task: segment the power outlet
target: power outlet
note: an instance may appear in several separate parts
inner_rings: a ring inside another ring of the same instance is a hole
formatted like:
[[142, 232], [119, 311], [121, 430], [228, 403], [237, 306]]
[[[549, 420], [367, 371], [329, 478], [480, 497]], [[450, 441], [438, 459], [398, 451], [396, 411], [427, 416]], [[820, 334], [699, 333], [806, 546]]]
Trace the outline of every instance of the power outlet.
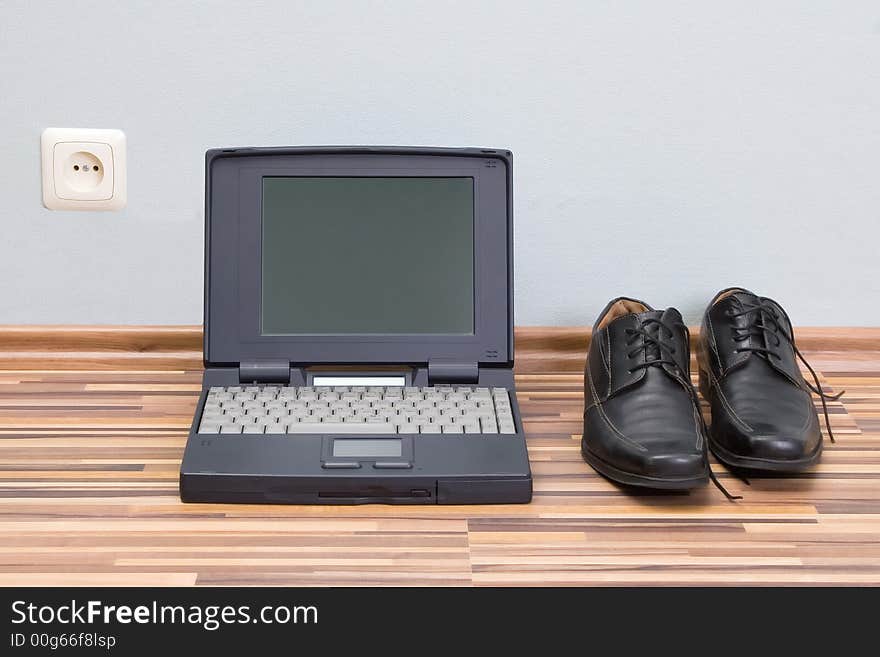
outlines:
[[126, 181], [126, 171], [125, 134], [119, 130], [77, 129], [47, 128], [41, 136], [43, 205], [50, 210], [117, 210], [125, 206], [127, 196]]

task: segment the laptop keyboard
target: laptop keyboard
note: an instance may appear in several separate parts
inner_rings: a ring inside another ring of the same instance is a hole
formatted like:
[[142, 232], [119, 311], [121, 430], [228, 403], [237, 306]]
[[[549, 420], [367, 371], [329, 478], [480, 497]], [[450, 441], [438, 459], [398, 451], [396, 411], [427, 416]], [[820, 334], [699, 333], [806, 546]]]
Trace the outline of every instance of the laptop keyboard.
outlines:
[[437, 434], [514, 434], [515, 430], [508, 391], [504, 388], [447, 386], [425, 387], [361, 387], [357, 386], [311, 387], [235, 386], [210, 388], [199, 425], [199, 434], [300, 434], [304, 433], [363, 434], [414, 433]]

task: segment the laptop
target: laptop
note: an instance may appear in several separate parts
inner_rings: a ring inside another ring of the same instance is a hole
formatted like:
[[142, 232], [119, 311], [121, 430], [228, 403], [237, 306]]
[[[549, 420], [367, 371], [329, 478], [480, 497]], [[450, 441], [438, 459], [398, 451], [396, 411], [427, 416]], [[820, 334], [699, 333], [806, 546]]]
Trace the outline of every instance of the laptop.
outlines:
[[523, 503], [531, 501], [532, 483], [523, 428], [514, 388], [512, 302], [512, 156], [508, 150], [375, 147], [217, 148], [206, 153], [206, 227], [203, 385], [181, 465], [180, 496], [186, 502], [330, 504], [438, 504]]

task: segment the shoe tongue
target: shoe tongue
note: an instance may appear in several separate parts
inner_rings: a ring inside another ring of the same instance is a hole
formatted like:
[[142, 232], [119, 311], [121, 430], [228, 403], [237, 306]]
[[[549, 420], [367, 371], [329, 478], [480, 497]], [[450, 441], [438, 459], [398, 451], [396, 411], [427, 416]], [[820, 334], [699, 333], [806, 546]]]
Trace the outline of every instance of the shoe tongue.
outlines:
[[668, 311], [656, 310], [652, 310], [643, 312], [637, 314], [637, 316], [640, 320], [648, 319], [652, 319], [662, 321], [664, 314]]
[[671, 328], [678, 324], [683, 324], [683, 318], [679, 311], [675, 308], [669, 308], [662, 312], [662, 316], [661, 321], [662, 321]]
[[719, 318], [722, 323], [726, 322], [736, 329], [745, 329], [754, 319], [755, 313], [744, 313], [740, 314], [744, 307], [752, 306], [758, 303], [758, 299], [756, 295], [747, 291], [735, 291], [722, 299], [715, 304], [712, 315]]
[[[765, 354], [759, 352], [747, 353], [767, 361], [770, 366], [785, 372], [787, 367], [782, 366], [778, 357], [791, 349], [784, 344], [779, 344], [778, 328], [771, 321], [760, 331], [760, 325], [756, 326], [756, 322], [767, 321], [757, 309], [747, 312], [742, 312], [751, 307], [762, 304], [766, 305], [768, 301], [747, 290], [737, 290], [716, 304], [717, 308], [713, 309], [712, 317], [721, 320], [716, 323], [722, 327], [726, 322], [732, 328], [731, 335], [736, 336], [739, 331], [750, 332], [748, 338], [738, 342], [739, 347], [760, 349], [769, 348], [774, 350], [778, 358], [770, 358]], [[789, 335], [792, 327], [787, 321], [781, 308], [774, 302], [769, 302], [780, 314], [775, 320]], [[740, 362], [751, 359], [744, 357], [736, 361]]]
[[[665, 310], [654, 310], [638, 313], [639, 320], [651, 319], [659, 321], [674, 331], [674, 326], [678, 323], [682, 323], [682, 318], [679, 312], [673, 308], [669, 308]], [[647, 361], [657, 360], [663, 357], [663, 356], [658, 346], [647, 344], [645, 356]], [[657, 324], [649, 323], [644, 327], [651, 335], [656, 336], [662, 329]]]
[[740, 309], [740, 304], [754, 305], [759, 302], [758, 296], [746, 290], [738, 290], [733, 292], [716, 303], [718, 307], [725, 310], [729, 308], [733, 309], [735, 311]]
[[730, 295], [731, 297], [736, 299], [741, 302], [751, 304], [755, 304], [759, 302], [759, 299], [757, 295], [748, 291], [743, 290], [737, 291]]
[[[638, 313], [637, 316], [641, 322], [647, 319], [652, 319], [661, 322], [669, 328], [674, 330], [676, 325], [683, 324], [683, 319], [679, 311], [674, 308], [669, 308], [665, 310], [654, 310]], [[649, 329], [656, 333], [658, 326], [649, 324]]]
[[[751, 292], [743, 290], [736, 292], [730, 296], [739, 302], [750, 306], [759, 304], [763, 300], [759, 296]], [[764, 301], [770, 303], [779, 313], [777, 320], [787, 332], [791, 333], [792, 328], [785, 315], [784, 311], [778, 303], [765, 297]], [[746, 325], [755, 314], [751, 312], [749, 315], [738, 318], [742, 323], [737, 325]], [[731, 302], [731, 307], [737, 310], [741, 307], [735, 302]], [[765, 340], [767, 335], [765, 331]]]

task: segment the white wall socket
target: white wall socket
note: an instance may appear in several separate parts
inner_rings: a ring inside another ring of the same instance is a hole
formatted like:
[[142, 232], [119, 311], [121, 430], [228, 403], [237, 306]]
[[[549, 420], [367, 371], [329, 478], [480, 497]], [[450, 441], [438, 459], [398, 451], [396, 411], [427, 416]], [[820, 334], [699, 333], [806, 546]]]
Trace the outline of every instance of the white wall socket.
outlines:
[[42, 170], [42, 193], [44, 206], [51, 210], [118, 210], [125, 206], [127, 197], [126, 178], [126, 136], [121, 130], [48, 128], [41, 135]]

